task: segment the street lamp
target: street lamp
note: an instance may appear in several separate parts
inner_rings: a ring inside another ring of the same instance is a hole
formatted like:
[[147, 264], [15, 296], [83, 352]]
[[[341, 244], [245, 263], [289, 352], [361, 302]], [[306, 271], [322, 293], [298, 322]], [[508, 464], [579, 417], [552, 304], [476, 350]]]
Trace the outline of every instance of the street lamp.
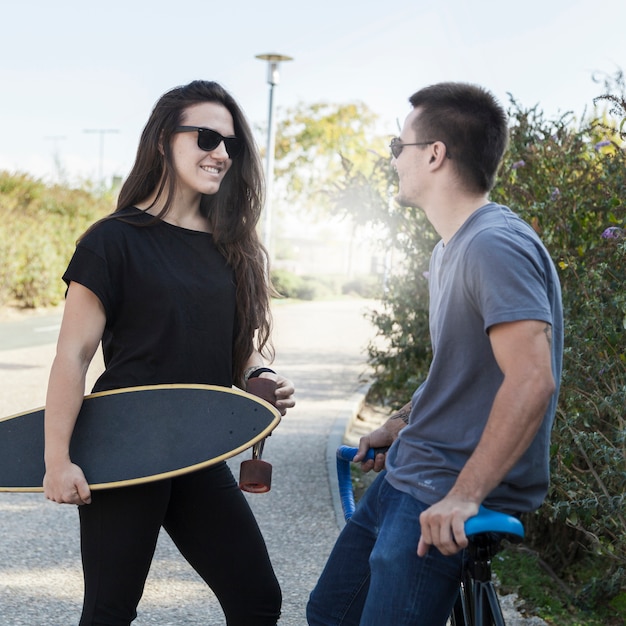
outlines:
[[267, 81], [270, 87], [269, 97], [268, 133], [267, 140], [266, 163], [266, 197], [263, 228], [263, 242], [271, 257], [272, 198], [274, 171], [275, 145], [274, 95], [274, 87], [279, 84], [279, 65], [281, 61], [290, 61], [294, 59], [289, 56], [274, 53], [258, 54], [255, 58], [267, 62], [268, 72], [267, 77]]

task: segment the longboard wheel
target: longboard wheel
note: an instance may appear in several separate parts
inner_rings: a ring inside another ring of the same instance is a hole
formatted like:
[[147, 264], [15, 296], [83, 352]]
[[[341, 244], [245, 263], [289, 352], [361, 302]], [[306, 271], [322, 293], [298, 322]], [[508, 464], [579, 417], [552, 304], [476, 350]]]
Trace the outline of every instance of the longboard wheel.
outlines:
[[276, 382], [267, 378], [254, 377], [256, 378], [250, 378], [247, 382], [246, 388], [247, 392], [257, 396], [275, 406], [276, 401], [275, 392], [277, 387]]
[[249, 459], [241, 463], [240, 472], [239, 486], [242, 491], [253, 493], [264, 493], [269, 491], [271, 487], [271, 482], [272, 468], [271, 464], [260, 459]]

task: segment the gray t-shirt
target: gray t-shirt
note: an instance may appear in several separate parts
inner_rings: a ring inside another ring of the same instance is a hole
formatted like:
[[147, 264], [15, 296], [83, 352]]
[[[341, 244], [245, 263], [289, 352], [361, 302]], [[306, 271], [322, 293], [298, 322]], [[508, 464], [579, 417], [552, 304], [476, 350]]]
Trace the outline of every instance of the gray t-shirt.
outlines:
[[410, 420], [387, 455], [387, 480], [396, 488], [428, 504], [434, 504], [446, 495], [479, 441], [503, 377], [492, 351], [487, 331], [494, 324], [524, 320], [545, 321], [552, 326], [552, 368], [557, 387], [538, 433], [526, 453], [485, 501], [485, 505], [498, 510], [522, 512], [536, 509], [546, 496], [549, 479], [549, 439], [555, 412], [562, 364], [563, 326], [560, 284], [551, 258], [532, 228], [506, 207], [491, 202], [472, 214], [445, 246], [439, 241], [433, 252], [429, 270], [430, 309], [429, 318], [433, 357], [428, 377], [413, 395]]

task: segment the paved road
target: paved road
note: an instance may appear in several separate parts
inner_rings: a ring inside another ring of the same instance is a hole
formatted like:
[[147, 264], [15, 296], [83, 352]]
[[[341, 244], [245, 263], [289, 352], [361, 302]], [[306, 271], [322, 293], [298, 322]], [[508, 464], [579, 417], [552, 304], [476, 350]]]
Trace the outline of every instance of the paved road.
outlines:
[[[305, 626], [304, 605], [338, 533], [338, 525], [327, 467], [327, 448], [334, 447], [354, 409], [366, 364], [365, 347], [374, 332], [362, 313], [373, 303], [354, 300], [337, 302], [281, 303], [275, 308], [276, 367], [296, 383], [298, 406], [287, 416], [265, 446], [265, 458], [273, 464], [273, 488], [270, 493], [249, 496], [265, 536], [284, 594], [282, 626]], [[79, 560], [77, 516], [75, 508], [48, 503], [40, 494], [0, 494], [0, 624], [10, 626], [66, 626], [77, 623], [82, 595], [82, 581]], [[219, 604], [173, 546], [165, 534], [160, 540], [135, 625], [140, 626], [203, 626], [224, 624]], [[28, 320], [32, 340], [19, 339], [19, 324], [13, 321], [9, 332], [0, 332], [0, 415], [7, 415], [44, 404], [48, 370], [54, 354], [54, 330], [43, 339], [32, 328], [54, 327], [55, 316]], [[102, 364], [97, 361], [89, 377], [92, 381]], [[242, 458], [232, 460], [235, 473]]]
[[0, 320], [0, 350], [9, 350], [41, 345], [55, 342], [60, 326], [61, 315], [59, 311], [50, 314], [40, 315], [34, 313], [18, 315], [14, 313], [8, 319]]

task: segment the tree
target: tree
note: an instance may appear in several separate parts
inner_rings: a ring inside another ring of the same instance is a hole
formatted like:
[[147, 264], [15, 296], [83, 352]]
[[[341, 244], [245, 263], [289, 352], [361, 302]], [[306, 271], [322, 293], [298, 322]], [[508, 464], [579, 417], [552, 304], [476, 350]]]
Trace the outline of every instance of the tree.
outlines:
[[[372, 164], [387, 142], [376, 130], [378, 117], [362, 103], [336, 104], [322, 102], [309, 105], [302, 104], [286, 111], [277, 127], [275, 173], [274, 208], [280, 217], [273, 230], [275, 257], [278, 262], [310, 273], [323, 272], [352, 279], [363, 278], [375, 259], [371, 246], [371, 233], [367, 226], [367, 208], [358, 197], [348, 210], [338, 206], [334, 199], [337, 180], [341, 178], [347, 163], [354, 175], [361, 172], [368, 177], [372, 174]], [[324, 263], [317, 263], [316, 259], [323, 259]]]
[[435, 232], [421, 211], [414, 208], [401, 207], [392, 200], [397, 177], [389, 156], [377, 156], [373, 161], [369, 176], [361, 171], [356, 171], [346, 159], [344, 163], [344, 180], [336, 183], [332, 197], [334, 210], [339, 213], [350, 213], [354, 207], [360, 207], [353, 219], [375, 225], [379, 236], [379, 248], [386, 252], [383, 285], [384, 296], [380, 307], [371, 311], [370, 318], [384, 342], [372, 341], [368, 347], [369, 362], [374, 366], [373, 382], [369, 394], [370, 399], [397, 408], [403, 405], [426, 375], [432, 355], [428, 330], [428, 290], [427, 273], [430, 254], [436, 239]]
[[277, 126], [275, 174], [277, 186], [282, 190], [283, 197], [292, 206], [323, 214], [331, 208], [328, 194], [334, 183], [342, 174], [342, 162], [347, 159], [357, 171], [367, 170], [370, 159], [371, 151], [381, 151], [385, 140], [376, 133], [377, 116], [363, 103], [354, 103], [341, 105], [321, 102], [309, 105], [302, 104], [287, 110]]

